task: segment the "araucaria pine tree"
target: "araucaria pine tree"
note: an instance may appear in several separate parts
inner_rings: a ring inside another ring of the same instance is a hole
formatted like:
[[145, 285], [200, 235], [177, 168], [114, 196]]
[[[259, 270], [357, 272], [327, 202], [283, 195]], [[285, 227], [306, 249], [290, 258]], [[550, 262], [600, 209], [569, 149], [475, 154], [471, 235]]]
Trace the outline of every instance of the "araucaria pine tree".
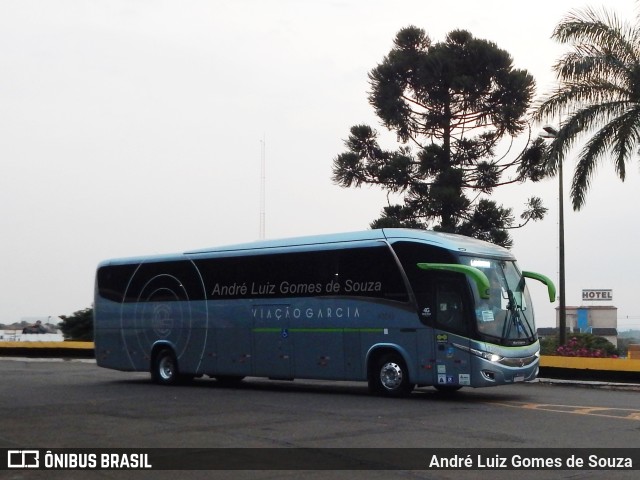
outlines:
[[380, 146], [378, 133], [368, 125], [354, 125], [346, 142], [347, 151], [334, 158], [333, 181], [344, 187], [375, 185], [402, 197], [404, 203], [385, 206], [380, 217], [371, 224], [371, 228], [388, 227], [431, 228], [435, 230], [468, 235], [505, 246], [513, 244], [507, 230], [542, 218], [546, 211], [539, 198], [531, 197], [526, 202], [521, 225], [516, 225], [512, 211], [490, 199], [494, 189], [505, 184], [541, 179], [544, 175], [537, 163], [539, 158], [524, 151], [509, 158], [511, 149], [505, 154], [497, 155], [499, 141], [501, 148], [527, 130], [526, 114], [534, 91], [534, 80], [528, 72], [514, 68], [510, 55], [491, 42], [474, 38], [468, 31], [452, 31], [442, 43], [433, 43], [422, 29], [411, 26], [397, 32], [392, 50], [370, 73], [369, 101], [384, 127], [396, 133], [399, 144], [394, 151]]

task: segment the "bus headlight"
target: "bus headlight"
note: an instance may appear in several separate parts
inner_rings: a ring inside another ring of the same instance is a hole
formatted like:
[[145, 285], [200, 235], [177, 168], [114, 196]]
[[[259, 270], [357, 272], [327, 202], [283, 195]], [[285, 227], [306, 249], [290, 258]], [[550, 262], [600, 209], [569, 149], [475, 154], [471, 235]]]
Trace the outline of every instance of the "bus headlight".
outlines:
[[502, 361], [503, 357], [494, 353], [487, 352], [481, 351], [474, 349], [470, 349], [471, 353], [492, 362], [497, 362]]
[[462, 345], [456, 344], [454, 343], [453, 345], [461, 350], [466, 351], [491, 362], [500, 362], [504, 357], [501, 356], [494, 353], [479, 350]]

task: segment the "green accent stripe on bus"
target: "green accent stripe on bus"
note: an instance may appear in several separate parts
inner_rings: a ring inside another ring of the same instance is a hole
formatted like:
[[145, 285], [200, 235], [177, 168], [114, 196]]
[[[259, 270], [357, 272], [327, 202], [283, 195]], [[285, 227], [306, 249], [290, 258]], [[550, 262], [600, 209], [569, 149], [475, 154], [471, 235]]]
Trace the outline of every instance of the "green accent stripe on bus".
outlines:
[[[383, 333], [384, 328], [284, 328], [288, 332], [301, 333], [376, 333]], [[257, 333], [276, 333], [280, 334], [282, 332], [283, 328], [276, 328], [265, 327], [261, 328], [256, 328], [252, 329], [252, 332]]]

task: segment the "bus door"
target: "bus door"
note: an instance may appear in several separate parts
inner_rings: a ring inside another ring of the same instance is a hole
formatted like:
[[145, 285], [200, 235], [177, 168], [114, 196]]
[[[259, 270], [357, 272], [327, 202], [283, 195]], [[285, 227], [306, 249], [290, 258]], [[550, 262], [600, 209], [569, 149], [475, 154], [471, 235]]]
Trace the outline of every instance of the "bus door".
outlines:
[[469, 347], [470, 318], [472, 318], [468, 301], [464, 301], [468, 291], [465, 278], [459, 279], [457, 275], [439, 279], [435, 283], [434, 348], [435, 352], [436, 370], [434, 374], [434, 382], [436, 386], [454, 388], [470, 384], [470, 362], [469, 353], [456, 346]]
[[218, 375], [247, 376], [252, 374], [252, 320], [247, 308], [232, 301], [228, 302], [211, 302], [210, 311], [213, 328], [209, 329], [210, 344], [216, 346], [213, 350], [216, 354], [212, 356], [207, 355], [203, 361], [208, 371], [213, 371]]
[[258, 376], [264, 376], [275, 379], [292, 379], [293, 348], [290, 327], [291, 308], [289, 304], [258, 304], [253, 307], [253, 358], [254, 374]]

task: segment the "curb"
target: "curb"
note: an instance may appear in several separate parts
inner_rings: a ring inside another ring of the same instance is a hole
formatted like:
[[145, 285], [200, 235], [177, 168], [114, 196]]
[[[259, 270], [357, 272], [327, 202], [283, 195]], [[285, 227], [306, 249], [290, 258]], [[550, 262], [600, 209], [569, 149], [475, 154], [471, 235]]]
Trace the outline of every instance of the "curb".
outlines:
[[635, 384], [640, 384], [640, 371], [618, 370], [600, 370], [585, 368], [557, 367], [550, 367], [540, 366], [539, 377], [552, 380], [553, 379], [573, 381], [584, 381], [608, 383]]
[[600, 381], [577, 380], [549, 378], [537, 378], [533, 383], [538, 383], [555, 386], [574, 386], [609, 390], [626, 391], [640, 391], [640, 384], [634, 383], [624, 383]]

